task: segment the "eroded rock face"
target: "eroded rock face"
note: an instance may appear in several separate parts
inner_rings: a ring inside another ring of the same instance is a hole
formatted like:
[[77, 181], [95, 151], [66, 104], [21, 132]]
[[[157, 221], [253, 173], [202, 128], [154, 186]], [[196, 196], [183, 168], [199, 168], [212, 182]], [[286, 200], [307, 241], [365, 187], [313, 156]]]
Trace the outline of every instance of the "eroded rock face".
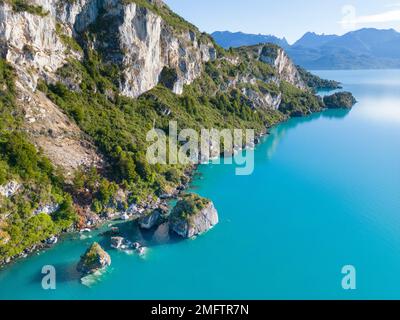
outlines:
[[191, 238], [206, 232], [209, 230], [219, 222], [218, 213], [211, 201], [200, 197], [196, 195], [189, 195], [188, 197], [179, 201], [171, 213], [170, 222], [170, 227], [175, 233], [184, 238]]
[[273, 66], [277, 71], [280, 79], [288, 82], [296, 86], [301, 89], [305, 90], [307, 87], [302, 79], [300, 74], [294, 64], [283, 49], [279, 48], [275, 48], [271, 49], [276, 51], [268, 56], [263, 54], [264, 46], [260, 53], [260, 60]]
[[51, 215], [52, 214], [58, 210], [60, 206], [58, 204], [54, 203], [49, 203], [51, 204], [47, 204], [39, 206], [33, 213], [34, 215], [43, 214]]
[[[65, 62], [67, 57], [65, 53], [67, 49], [58, 36], [56, 32], [56, 20], [54, 16], [50, 14], [43, 16], [36, 15], [25, 12], [15, 12], [9, 4], [3, 2], [0, 6], [0, 44], [1, 56], [14, 66], [20, 80], [26, 86], [32, 90], [36, 88], [38, 76], [48, 77], [56, 72]], [[39, 4], [42, 5], [42, 0]]]
[[251, 100], [253, 104], [253, 108], [264, 108], [276, 110], [278, 109], [281, 103], [282, 99], [282, 94], [280, 93], [276, 95], [274, 95], [268, 92], [261, 93], [256, 91], [249, 88], [244, 88], [241, 92]]
[[95, 21], [101, 21], [102, 23], [97, 24], [97, 28], [104, 28], [96, 31], [98, 37], [93, 44], [99, 51], [104, 53], [106, 61], [119, 64], [122, 70], [122, 78], [120, 84], [120, 92], [129, 97], [136, 97], [156, 86], [159, 82], [163, 68], [167, 67], [176, 70], [178, 76], [172, 88], [175, 93], [182, 94], [183, 84], [189, 84], [201, 75], [203, 63], [216, 58], [215, 49], [210, 41], [203, 43], [194, 33], [186, 31], [178, 31], [167, 24], [161, 17], [145, 7], [141, 7], [134, 3], [124, 4], [117, 0], [97, 0], [97, 9], [92, 8], [85, 16], [79, 16], [75, 25], [75, 30], [79, 33], [84, 31]]
[[90, 274], [105, 268], [111, 265], [111, 259], [107, 252], [105, 252], [101, 246], [97, 243], [93, 243], [89, 249], [85, 253], [81, 258], [79, 262], [77, 267], [77, 271], [85, 275]]
[[139, 224], [142, 229], [150, 229], [157, 225], [157, 224], [159, 221], [161, 216], [161, 212], [157, 209], [152, 212], [139, 219]]

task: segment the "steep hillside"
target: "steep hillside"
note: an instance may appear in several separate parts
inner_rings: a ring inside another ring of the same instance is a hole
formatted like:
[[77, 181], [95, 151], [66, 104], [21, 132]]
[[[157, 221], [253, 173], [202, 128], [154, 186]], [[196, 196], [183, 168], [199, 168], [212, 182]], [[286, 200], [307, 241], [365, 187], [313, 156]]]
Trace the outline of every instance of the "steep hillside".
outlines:
[[0, 146], [2, 150], [0, 161], [0, 262], [6, 262], [12, 257], [26, 254], [28, 248], [43, 244], [50, 236], [75, 227], [80, 228], [93, 226], [102, 218], [107, 219], [126, 210], [133, 204], [148, 210], [162, 205], [159, 196], [174, 194], [186, 185], [193, 165], [151, 165], [146, 160], [146, 132], [154, 127], [168, 130], [168, 121], [175, 120], [180, 128], [253, 128], [259, 133], [265, 132], [268, 127], [291, 116], [299, 116], [322, 110], [324, 106], [322, 100], [314, 95], [284, 50], [274, 45], [260, 45], [226, 51], [215, 44], [209, 35], [200, 33], [198, 29], [175, 14], [159, 0], [77, 0], [73, 1], [17, 0], [4, 0], [0, 5], [1, 92], [0, 99]]

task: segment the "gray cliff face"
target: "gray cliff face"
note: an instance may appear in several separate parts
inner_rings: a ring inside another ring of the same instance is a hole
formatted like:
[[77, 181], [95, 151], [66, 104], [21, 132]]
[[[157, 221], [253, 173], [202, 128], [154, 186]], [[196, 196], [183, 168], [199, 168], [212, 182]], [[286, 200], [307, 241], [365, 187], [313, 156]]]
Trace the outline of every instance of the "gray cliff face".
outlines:
[[[184, 84], [189, 84], [201, 75], [203, 63], [216, 58], [216, 52], [210, 40], [197, 39], [197, 35], [191, 32], [180, 32], [172, 28], [158, 15], [149, 10], [134, 3], [124, 4], [119, 0], [79, 0], [75, 1], [35, 0], [33, 4], [41, 6], [48, 13], [45, 17], [24, 12], [14, 12], [11, 6], [5, 3], [0, 5], [0, 38], [1, 54], [17, 69], [20, 80], [34, 91], [39, 76], [49, 80], [55, 79], [55, 73], [71, 57], [82, 59], [82, 53], [69, 50], [60, 38], [60, 32], [70, 37], [78, 38], [83, 33], [89, 30], [94, 33], [92, 46], [104, 53], [105, 61], [119, 64], [122, 70], [120, 89], [123, 94], [129, 97], [136, 97], [156, 86], [159, 82], [160, 75], [164, 67], [176, 69], [178, 78], [174, 86], [174, 93], [181, 94]], [[97, 28], [89, 29], [95, 23]], [[160, 7], [162, 2], [155, 1]]]
[[234, 78], [229, 79], [221, 85], [220, 90], [226, 91], [232, 88], [240, 89], [243, 95], [247, 97], [254, 109], [260, 108], [277, 110], [282, 102], [282, 93], [274, 93], [264, 90], [255, 90], [254, 87], [258, 82], [271, 83], [278, 87], [281, 82], [285, 81], [293, 85], [302, 90], [309, 90], [296, 67], [283, 49], [279, 47], [271, 45], [259, 45], [255, 46], [239, 48], [239, 52], [243, 55], [233, 58], [223, 58], [219, 60], [230, 64], [232, 68], [239, 66], [244, 56], [250, 59], [255, 59], [271, 66], [275, 73], [274, 75], [264, 76], [258, 76], [246, 70], [240, 73]]
[[177, 218], [173, 217], [170, 222], [171, 228], [175, 233], [184, 238], [191, 238], [206, 232], [209, 230], [219, 222], [218, 214], [212, 202], [211, 201], [208, 205], [197, 213], [193, 215], [188, 219], [181, 218]]
[[269, 64], [275, 68], [278, 74], [279, 80], [288, 82], [303, 90], [307, 89], [306, 85], [302, 79], [300, 74], [292, 61], [283, 49], [276, 47], [272, 48], [260, 47], [259, 50], [259, 60], [265, 63]]
[[159, 221], [161, 216], [161, 212], [157, 209], [155, 210], [149, 214], [144, 216], [139, 219], [139, 224], [141, 228], [146, 229], [150, 229], [157, 225], [158, 221]]

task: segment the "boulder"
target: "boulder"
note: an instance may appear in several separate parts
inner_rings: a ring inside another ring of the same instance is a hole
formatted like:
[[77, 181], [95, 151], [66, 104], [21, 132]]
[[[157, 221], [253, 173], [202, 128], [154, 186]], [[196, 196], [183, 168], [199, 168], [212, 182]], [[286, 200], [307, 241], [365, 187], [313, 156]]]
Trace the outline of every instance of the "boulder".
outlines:
[[77, 267], [77, 270], [83, 274], [90, 274], [94, 273], [99, 270], [103, 269], [110, 265], [111, 265], [111, 259], [107, 252], [97, 243], [93, 243], [87, 251], [82, 255]]
[[210, 200], [206, 199], [194, 194], [189, 194], [177, 203], [170, 215], [170, 224], [171, 228], [175, 233], [184, 238], [191, 238], [195, 236], [206, 232], [218, 223], [218, 214], [213, 204]]
[[124, 238], [122, 237], [112, 237], [111, 240], [111, 247], [117, 249], [119, 249], [122, 245], [124, 241]]

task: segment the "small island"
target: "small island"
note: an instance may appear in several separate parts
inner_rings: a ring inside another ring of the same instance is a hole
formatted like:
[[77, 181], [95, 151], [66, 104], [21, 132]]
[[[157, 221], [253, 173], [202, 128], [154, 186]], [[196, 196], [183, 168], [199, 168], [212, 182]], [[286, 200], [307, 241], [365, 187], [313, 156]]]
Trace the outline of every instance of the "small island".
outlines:
[[171, 228], [175, 233], [184, 238], [190, 238], [206, 232], [218, 223], [218, 214], [213, 204], [209, 199], [203, 198], [195, 194], [187, 194], [179, 201], [171, 212], [170, 219]]
[[324, 105], [325, 103], [326, 108], [331, 109], [338, 109], [342, 108], [347, 109], [351, 109], [357, 102], [357, 101], [352, 94], [353, 93], [347, 92], [340, 92], [327, 96], [326, 95], [323, 99]]
[[99, 244], [95, 242], [90, 247], [81, 258], [79, 262], [77, 267], [77, 271], [82, 273], [84, 275], [92, 274], [107, 267], [111, 264], [111, 259], [109, 255]]

